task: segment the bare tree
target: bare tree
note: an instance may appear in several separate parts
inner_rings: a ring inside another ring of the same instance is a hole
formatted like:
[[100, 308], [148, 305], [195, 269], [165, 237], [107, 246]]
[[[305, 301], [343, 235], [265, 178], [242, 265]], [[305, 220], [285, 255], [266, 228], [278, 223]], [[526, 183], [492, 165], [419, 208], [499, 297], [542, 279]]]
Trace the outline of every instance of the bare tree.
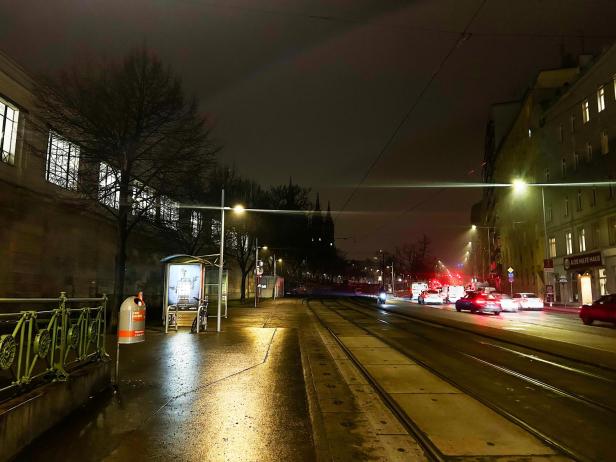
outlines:
[[117, 231], [114, 283], [116, 306], [123, 300], [126, 265], [127, 239], [134, 227], [145, 218], [173, 229], [177, 228], [179, 215], [175, 194], [181, 191], [177, 188], [186, 178], [199, 173], [209, 165], [216, 149], [211, 142], [205, 118], [200, 114], [195, 100], [186, 98], [179, 80], [169, 68], [150, 52], [142, 49], [130, 53], [121, 62], [108, 62], [91, 65], [75, 66], [54, 76], [41, 79], [36, 90], [38, 111], [44, 123], [38, 128], [49, 136], [48, 167], [61, 168], [65, 161], [52, 151], [54, 137], [58, 146], [71, 146], [78, 154], [77, 160], [66, 165], [68, 185], [79, 190], [82, 195], [114, 219]]

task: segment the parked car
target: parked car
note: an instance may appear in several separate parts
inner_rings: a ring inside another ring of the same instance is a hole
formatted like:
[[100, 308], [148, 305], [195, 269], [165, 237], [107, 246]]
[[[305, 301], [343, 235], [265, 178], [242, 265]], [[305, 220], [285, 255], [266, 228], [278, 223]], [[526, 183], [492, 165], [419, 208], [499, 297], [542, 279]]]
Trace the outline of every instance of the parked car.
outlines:
[[534, 293], [529, 293], [524, 292], [520, 293], [513, 293], [513, 300], [518, 303], [520, 309], [537, 309], [542, 310], [544, 306], [543, 300]]
[[472, 313], [478, 312], [485, 313], [491, 312], [497, 315], [501, 313], [501, 307], [498, 298], [492, 294], [487, 294], [480, 292], [471, 291], [466, 293], [463, 297], [457, 300], [455, 305], [457, 311], [468, 310]]
[[498, 298], [502, 311], [511, 312], [517, 312], [519, 309], [519, 303], [512, 299], [508, 294], [498, 293], [493, 293], [494, 296]]
[[436, 290], [425, 290], [421, 292], [418, 298], [418, 304], [443, 304], [443, 298], [440, 292]]
[[604, 295], [590, 305], [583, 305], [579, 315], [583, 323], [587, 325], [591, 325], [596, 320], [615, 323], [616, 325], [616, 295]]

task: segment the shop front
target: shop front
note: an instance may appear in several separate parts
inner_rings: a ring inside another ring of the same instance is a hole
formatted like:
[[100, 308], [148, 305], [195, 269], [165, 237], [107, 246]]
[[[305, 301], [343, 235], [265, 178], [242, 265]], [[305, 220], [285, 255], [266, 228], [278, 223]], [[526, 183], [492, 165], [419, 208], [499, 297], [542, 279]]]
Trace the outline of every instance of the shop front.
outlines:
[[606, 293], [606, 270], [604, 265], [601, 251], [593, 252], [563, 257], [561, 264], [555, 265], [555, 281], [557, 281], [556, 294], [557, 301], [561, 303], [586, 304], [590, 304], [600, 296]]

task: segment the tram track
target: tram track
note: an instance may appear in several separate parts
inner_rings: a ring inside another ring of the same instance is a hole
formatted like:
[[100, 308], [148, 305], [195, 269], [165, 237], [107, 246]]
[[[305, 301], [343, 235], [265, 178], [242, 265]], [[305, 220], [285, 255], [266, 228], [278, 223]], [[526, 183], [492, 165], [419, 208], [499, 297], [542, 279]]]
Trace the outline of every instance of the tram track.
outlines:
[[[553, 386], [546, 383], [539, 379], [533, 378], [509, 368], [501, 366], [495, 363], [470, 355], [465, 355], [473, 359], [481, 362], [485, 365], [501, 370], [503, 372], [559, 394], [595, 407], [603, 409], [616, 414], [616, 405], [612, 404], [606, 405], [595, 399], [590, 398], [578, 392], [564, 389], [558, 386]], [[573, 367], [553, 361], [546, 360], [535, 354], [531, 355], [512, 348], [509, 348], [479, 340], [479, 344], [487, 345], [512, 354], [540, 362], [551, 367], [561, 369], [571, 373], [602, 381], [611, 388], [616, 385], [616, 375], [613, 377], [605, 377], [605, 375], [593, 373], [581, 368], [586, 367], [590, 364], [585, 362], [580, 362], [574, 359], [566, 358], [571, 363], [579, 363], [579, 367]], [[533, 350], [540, 354], [559, 356], [552, 353], [547, 353], [542, 350], [535, 350], [531, 347], [523, 346], [524, 349]], [[397, 312], [391, 312], [396, 316], [403, 318], [408, 318], [415, 320], [412, 316], [408, 316]], [[455, 327], [449, 326], [443, 326], [436, 324], [440, 327], [455, 330]], [[498, 342], [509, 343], [505, 340], [498, 340]], [[463, 332], [467, 333], [466, 329], [459, 329]], [[603, 393], [604, 397], [610, 396]], [[608, 371], [601, 371], [606, 374]], [[513, 344], [515, 347], [520, 345]], [[606, 393], [610, 390], [605, 389]], [[422, 319], [421, 322], [427, 322]], [[368, 309], [368, 307], [361, 307]]]
[[[558, 356], [500, 340], [491, 339], [488, 343], [481, 336], [463, 329], [457, 330], [450, 326], [427, 321], [356, 301], [333, 299], [327, 302], [327, 306], [349, 322], [381, 340], [506, 418], [525, 429], [562, 453], [576, 460], [585, 461], [610, 459], [606, 455], [610, 449], [603, 446], [595, 450], [591, 447], [596, 438], [586, 443], [577, 441], [575, 428], [584, 423], [584, 428], [593, 433], [592, 424], [596, 416], [595, 433], [600, 432], [609, 439], [609, 434], [616, 428], [612, 422], [616, 422], [616, 407], [611, 403], [606, 403], [594, 396], [586, 396], [598, 381], [602, 384], [599, 388], [609, 391], [616, 381], [607, 370], [591, 371], [586, 363], [576, 364], [575, 360], [567, 358], [567, 362], [575, 365], [562, 364]], [[563, 437], [561, 430], [549, 427], [557, 416], [550, 415], [549, 408], [563, 413], [563, 419], [570, 419], [571, 427]], [[448, 341], [457, 342], [462, 336], [466, 345], [444, 355], [444, 350]], [[384, 323], [391, 329], [391, 335], [386, 335], [365, 321], [371, 318], [382, 327]], [[472, 344], [482, 344], [488, 358], [466, 349], [477, 349]], [[549, 377], [554, 368], [561, 383], [550, 383]], [[395, 321], [381, 319], [380, 311], [396, 316]], [[496, 389], [496, 393], [490, 393], [491, 388], [481, 381], [484, 376]], [[487, 352], [487, 346], [502, 354], [494, 361], [494, 353]], [[543, 367], [550, 370], [538, 378], [532, 371], [543, 371]], [[350, 316], [348, 310], [366, 317], [359, 322], [357, 316]], [[406, 332], [410, 333], [408, 340], [399, 335]], [[540, 409], [530, 412], [538, 402]], [[543, 422], [541, 416], [543, 410], [547, 417]], [[439, 335], [443, 335], [449, 339], [443, 342]], [[549, 361], [539, 356], [552, 356]], [[581, 384], [581, 389], [575, 389], [575, 384]], [[435, 360], [430, 355], [440, 357]], [[435, 334], [437, 328], [441, 334]]]

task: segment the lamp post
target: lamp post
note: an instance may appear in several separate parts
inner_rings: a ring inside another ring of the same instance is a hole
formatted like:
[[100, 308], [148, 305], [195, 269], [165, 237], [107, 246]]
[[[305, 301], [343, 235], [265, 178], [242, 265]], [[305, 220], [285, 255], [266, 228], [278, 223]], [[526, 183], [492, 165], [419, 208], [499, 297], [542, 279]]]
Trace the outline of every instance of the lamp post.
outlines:
[[221, 332], [221, 317], [222, 295], [222, 291], [223, 285], [222, 281], [223, 275], [224, 253], [225, 227], [225, 217], [224, 210], [225, 194], [224, 187], [221, 191], [221, 231], [220, 238], [219, 261], [219, 277], [218, 286], [217, 309], [217, 332]]
[[[549, 250], [547, 230], [546, 212], [545, 207], [545, 201], [544, 188], [545, 187], [541, 186], [541, 199], [542, 213], [544, 236], [544, 255], [546, 259], [549, 258]], [[527, 182], [521, 179], [514, 179], [512, 183], [512, 187], [515, 194], [521, 194], [525, 192], [528, 186]], [[547, 280], [547, 274], [544, 266], [544, 293], [545, 291], [545, 287]]]
[[273, 300], [277, 299], [276, 298], [276, 285], [277, 287], [276, 280], [277, 279], [276, 272], [276, 257], [274, 252], [273, 255], [273, 289], [272, 287]]
[[[224, 187], [221, 190], [221, 231], [220, 238], [219, 261], [219, 269], [217, 307], [217, 332], [221, 331], [222, 294], [223, 292], [223, 278], [224, 256], [225, 230], [225, 196]], [[243, 214], [245, 210], [243, 206], [238, 204], [233, 207], [233, 211], [237, 214]]]
[[259, 249], [258, 242], [258, 238], [255, 238], [255, 267], [254, 288], [255, 293], [254, 296], [254, 305], [255, 309], [257, 307], [258, 297], [258, 260]]

